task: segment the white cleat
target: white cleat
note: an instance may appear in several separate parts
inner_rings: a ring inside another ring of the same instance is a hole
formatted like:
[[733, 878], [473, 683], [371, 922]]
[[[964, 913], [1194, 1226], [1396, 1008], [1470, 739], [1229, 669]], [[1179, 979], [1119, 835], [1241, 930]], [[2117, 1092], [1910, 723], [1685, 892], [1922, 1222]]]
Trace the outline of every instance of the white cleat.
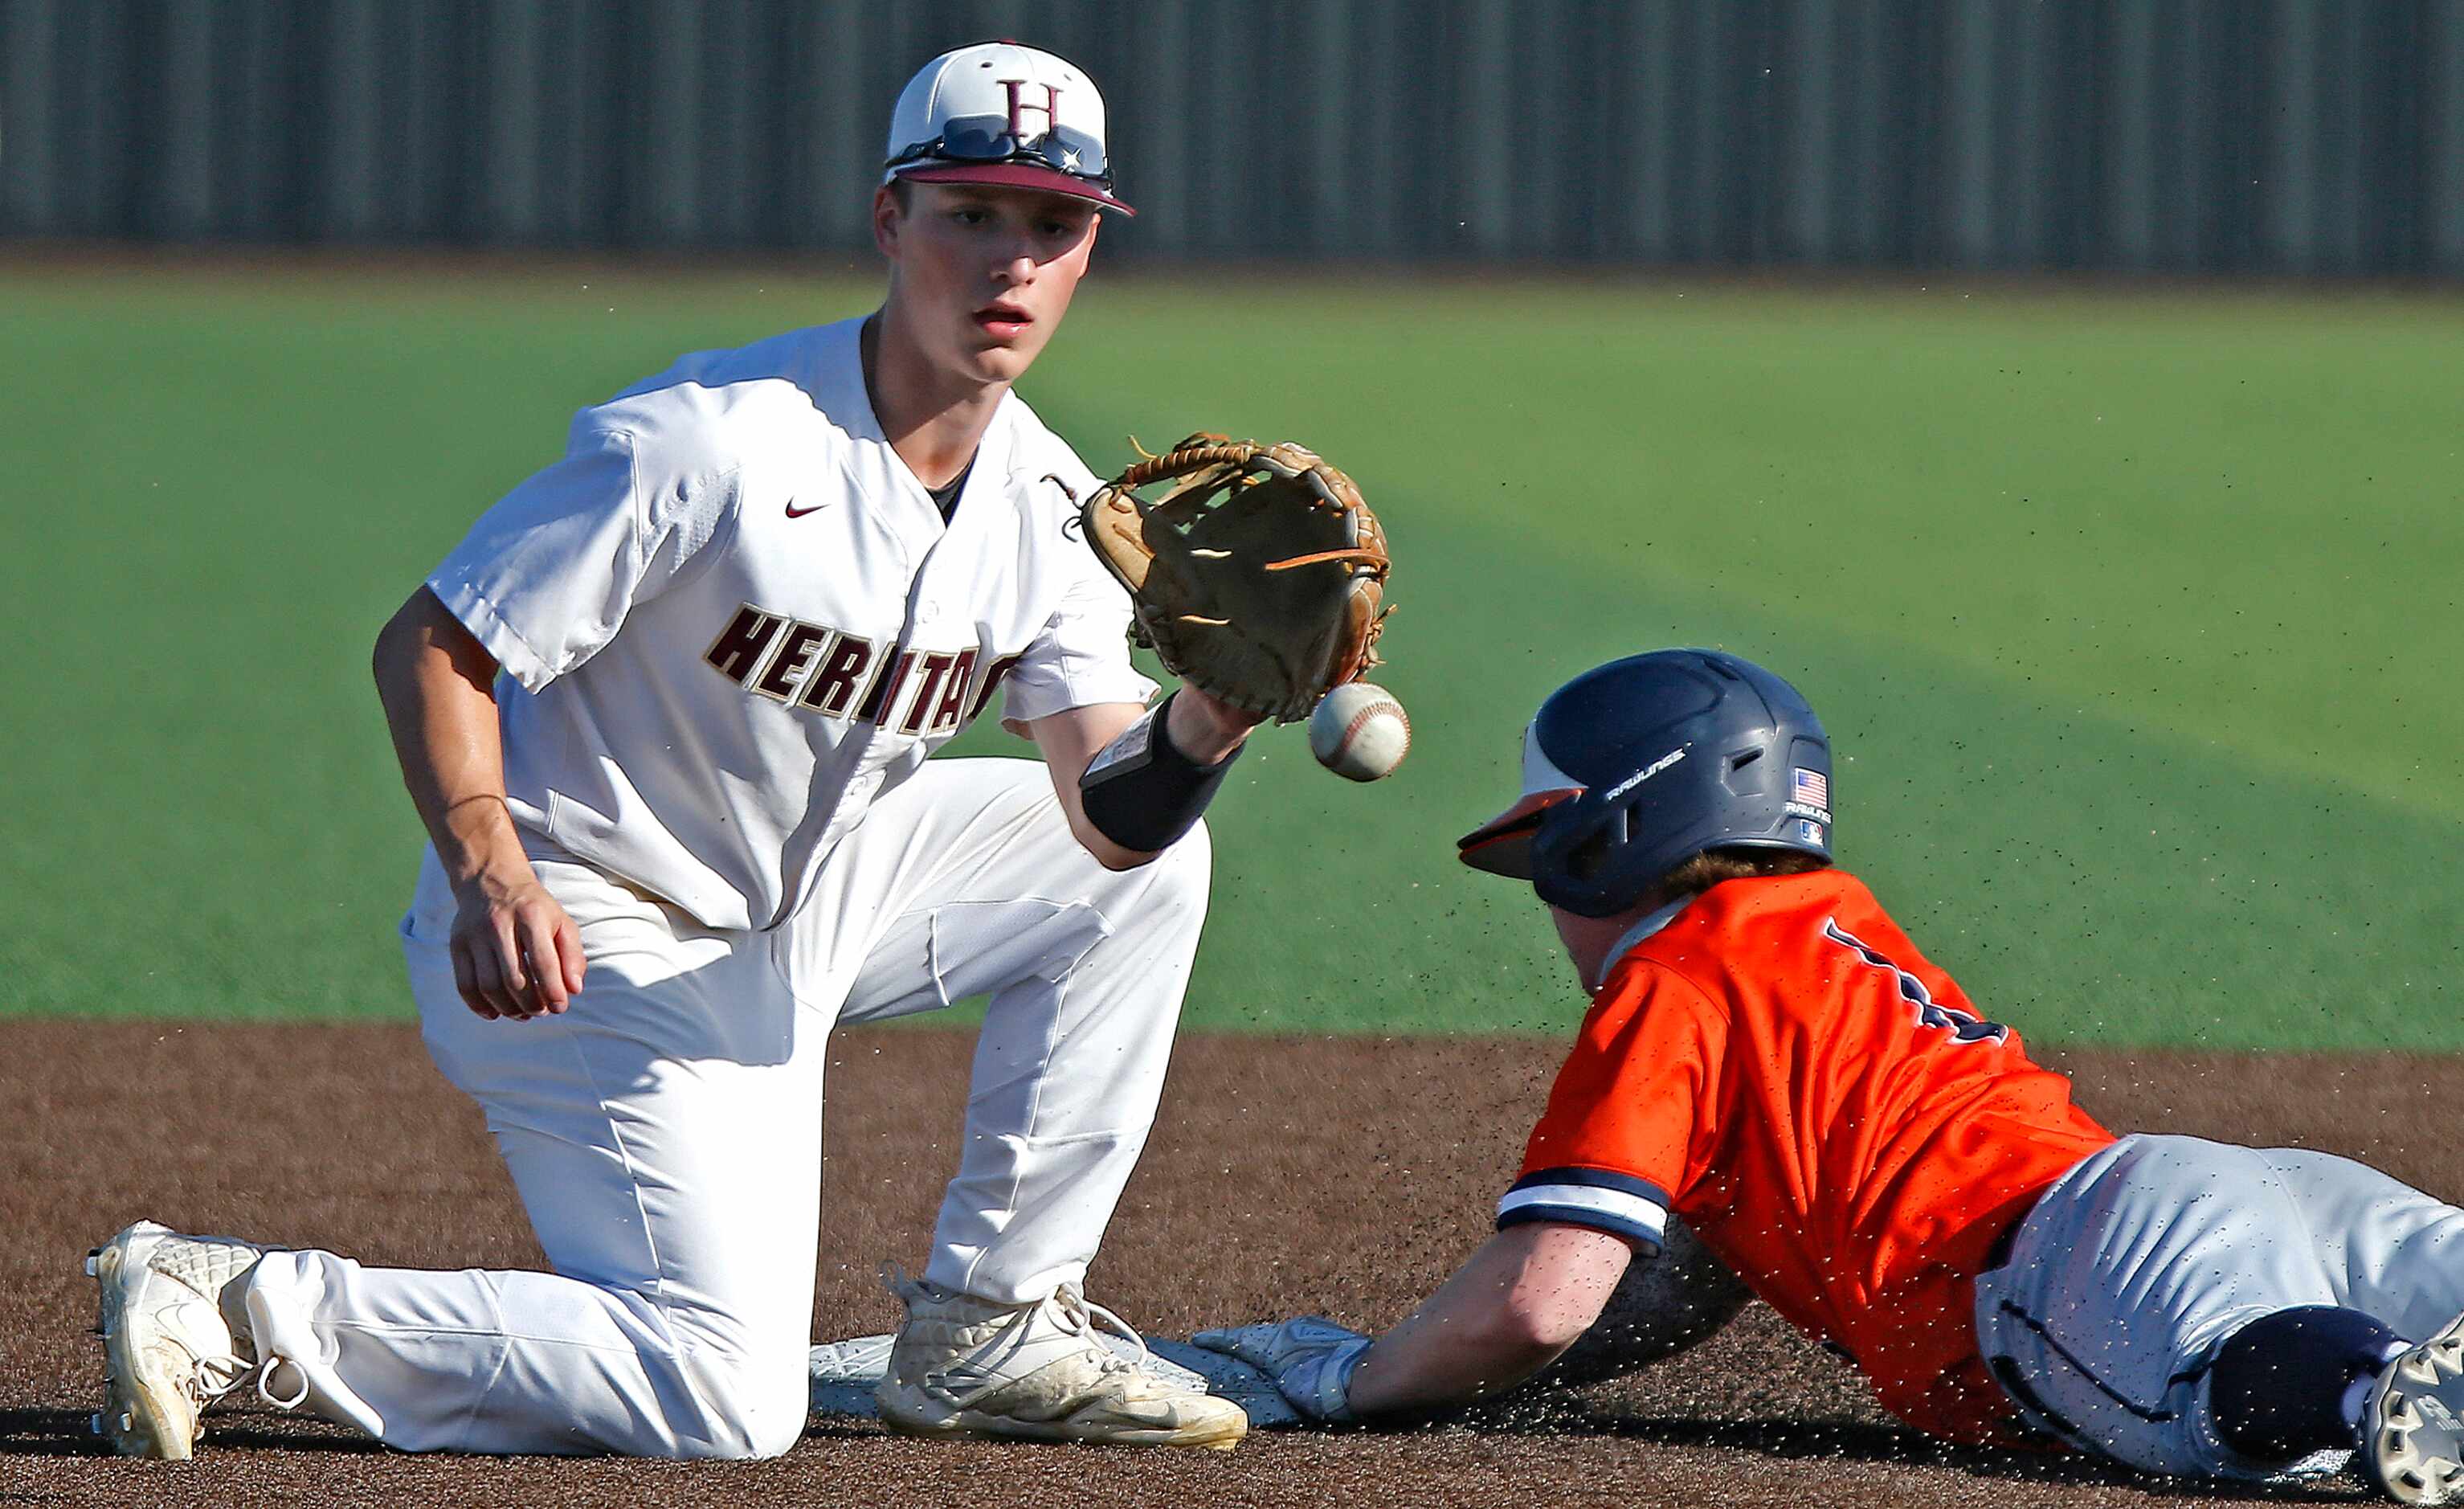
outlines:
[[1110, 1312], [1087, 1302], [1074, 1287], [1064, 1286], [1043, 1301], [1021, 1306], [1000, 1305], [915, 1281], [886, 1268], [884, 1281], [909, 1307], [875, 1395], [884, 1422], [902, 1434], [953, 1439], [1013, 1439], [1232, 1450], [1248, 1431], [1248, 1415], [1235, 1403], [1167, 1380], [1140, 1366], [1135, 1356], [1116, 1355], [1095, 1333], [1099, 1325], [1143, 1346], [1135, 1333]]
[[93, 1416], [93, 1427], [121, 1454], [180, 1461], [191, 1457], [205, 1406], [261, 1372], [243, 1337], [235, 1337], [218, 1306], [223, 1286], [253, 1266], [263, 1249], [231, 1239], [186, 1237], [153, 1222], [138, 1222], [88, 1255], [84, 1271], [99, 1284], [99, 1326], [106, 1353], [106, 1397], [103, 1410]]
[[2374, 1485], [2397, 1503], [2426, 1505], [2464, 1502], [2464, 1316], [2436, 1336], [2397, 1355], [2383, 1371], [2364, 1409], [2360, 1464]]

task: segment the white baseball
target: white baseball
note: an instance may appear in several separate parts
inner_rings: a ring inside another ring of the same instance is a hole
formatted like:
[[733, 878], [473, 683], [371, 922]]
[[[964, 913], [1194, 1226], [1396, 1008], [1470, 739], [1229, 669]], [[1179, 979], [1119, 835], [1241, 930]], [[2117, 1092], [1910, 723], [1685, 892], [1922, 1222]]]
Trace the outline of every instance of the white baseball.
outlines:
[[1403, 707], [1392, 694], [1368, 682], [1354, 681], [1334, 688], [1319, 701], [1309, 721], [1310, 751], [1323, 766], [1357, 783], [1378, 780], [1392, 773], [1409, 752], [1411, 733], [1409, 719]]

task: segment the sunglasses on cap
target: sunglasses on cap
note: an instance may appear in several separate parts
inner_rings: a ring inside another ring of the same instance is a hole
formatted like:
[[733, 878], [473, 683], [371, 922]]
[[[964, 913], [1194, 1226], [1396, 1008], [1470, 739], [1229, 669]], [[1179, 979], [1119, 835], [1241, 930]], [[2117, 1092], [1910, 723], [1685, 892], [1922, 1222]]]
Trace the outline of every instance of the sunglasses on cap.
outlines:
[[977, 163], [1028, 163], [1045, 166], [1109, 189], [1111, 185], [1103, 144], [1092, 136], [1062, 125], [1027, 138], [1012, 132], [1006, 116], [983, 116], [952, 119], [938, 137], [906, 147], [884, 164], [888, 171], [928, 161]]

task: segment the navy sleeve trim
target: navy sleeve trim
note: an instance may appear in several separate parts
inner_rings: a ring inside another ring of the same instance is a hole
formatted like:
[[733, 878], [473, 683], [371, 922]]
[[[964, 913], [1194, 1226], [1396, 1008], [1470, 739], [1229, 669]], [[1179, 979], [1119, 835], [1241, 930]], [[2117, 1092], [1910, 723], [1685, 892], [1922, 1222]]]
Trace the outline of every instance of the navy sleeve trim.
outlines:
[[1664, 1208], [1672, 1204], [1671, 1195], [1656, 1184], [1634, 1176], [1603, 1169], [1573, 1166], [1561, 1166], [1541, 1169], [1523, 1176], [1510, 1187], [1509, 1192], [1553, 1186], [1574, 1186], [1613, 1190], [1636, 1196]]
[[1607, 1232], [1657, 1252], [1663, 1240], [1667, 1210], [1661, 1203], [1627, 1190], [1597, 1186], [1567, 1184], [1531, 1185], [1527, 1181], [1508, 1192], [1498, 1204], [1497, 1226], [1501, 1230], [1513, 1225], [1547, 1222], [1579, 1226]]

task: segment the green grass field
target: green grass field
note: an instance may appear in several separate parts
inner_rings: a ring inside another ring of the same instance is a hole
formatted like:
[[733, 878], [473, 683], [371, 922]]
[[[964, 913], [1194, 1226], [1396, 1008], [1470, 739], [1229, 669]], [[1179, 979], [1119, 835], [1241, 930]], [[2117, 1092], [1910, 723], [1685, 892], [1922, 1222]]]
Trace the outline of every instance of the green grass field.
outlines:
[[[1395, 780], [1357, 788], [1316, 770], [1296, 729], [1265, 741], [1217, 809], [1218, 895], [1189, 1019], [1207, 1028], [1563, 1031], [1581, 1005], [1529, 895], [1454, 865], [1451, 840], [1507, 797], [1517, 730], [1544, 691], [1596, 659], [1654, 645], [1712, 642], [1765, 660], [1806, 689], [1836, 735], [1841, 854], [1984, 1006], [2042, 1042], [2463, 1048], [2456, 869], [2464, 848], [2464, 714], [2449, 674], [2464, 655], [2464, 301], [2409, 297], [2055, 292], [2006, 287], [1817, 291], [1714, 283], [1485, 280], [1095, 282], [1025, 392], [1098, 468], [1198, 427], [1307, 439], [1353, 471], [1389, 523], [1399, 563], [1385, 679], [1414, 712], [1419, 746]], [[869, 277], [46, 273], [0, 271], [0, 334], [22, 374], [5, 414], [11, 548], [0, 569], [17, 642], [0, 677], [11, 712], [0, 770], [12, 811], [0, 862], [13, 921], [0, 945], [0, 1011], [251, 1017], [407, 1014], [392, 930], [420, 842], [365, 676], [372, 632], [482, 506], [558, 450], [567, 415], [671, 357], [866, 308]], [[1025, 752], [987, 726], [960, 748]]]

